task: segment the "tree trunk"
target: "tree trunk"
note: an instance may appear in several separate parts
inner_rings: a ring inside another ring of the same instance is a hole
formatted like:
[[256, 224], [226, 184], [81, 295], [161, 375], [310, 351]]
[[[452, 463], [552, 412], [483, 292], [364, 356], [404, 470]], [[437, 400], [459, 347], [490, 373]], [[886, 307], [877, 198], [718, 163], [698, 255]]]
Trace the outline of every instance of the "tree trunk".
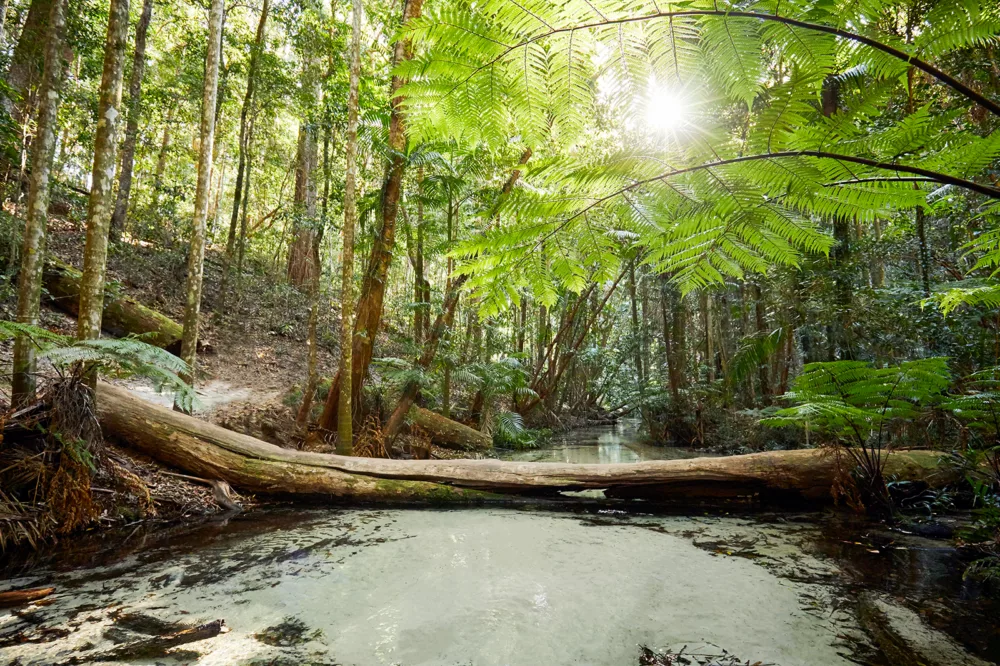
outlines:
[[423, 342], [424, 332], [424, 268], [423, 245], [423, 217], [424, 213], [422, 200], [423, 188], [424, 168], [422, 164], [418, 169], [417, 223], [415, 232], [416, 240], [414, 251], [414, 310], [413, 314], [414, 342], [418, 346]]
[[[406, 82], [401, 77], [393, 76], [391, 86], [391, 110], [388, 143], [391, 156], [382, 188], [382, 227], [374, 239], [362, 286], [355, 317], [351, 362], [351, 407], [355, 410], [360, 403], [362, 384], [372, 358], [375, 341], [380, 327], [385, 292], [394, 246], [398, 206], [405, 166], [406, 139], [404, 121], [404, 97], [397, 92]], [[318, 425], [324, 430], [333, 430], [337, 419], [340, 390], [331, 390]], [[399, 65], [412, 57], [412, 47], [408, 39], [401, 39], [395, 43], [392, 65], [393, 70]], [[423, 0], [406, 0], [403, 10], [402, 25], [404, 29], [421, 15]]]
[[926, 213], [923, 208], [917, 207], [915, 215], [916, 228], [918, 240], [919, 260], [919, 271], [924, 297], [929, 297], [931, 292], [930, 283], [930, 254], [926, 232]]
[[316, 220], [316, 196], [317, 190], [314, 172], [318, 161], [318, 147], [317, 126], [304, 119], [300, 125], [295, 176], [294, 206], [296, 213], [293, 224], [293, 238], [290, 244], [286, 274], [289, 283], [300, 288], [312, 282], [314, 275], [319, 269], [315, 261], [318, 236]]
[[338, 374], [331, 386], [320, 427], [330, 427], [328, 413], [332, 413], [332, 395], [337, 394], [336, 410], [337, 418], [337, 453], [349, 455], [353, 453], [353, 344], [354, 316], [353, 283], [355, 227], [357, 221], [356, 196], [360, 70], [361, 32], [361, 18], [363, 10], [361, 0], [353, 0], [352, 11], [352, 32], [348, 103], [348, 121], [345, 142], [346, 155], [342, 265], [342, 287], [341, 332], [340, 336], [341, 354]]
[[[147, 402], [120, 388], [102, 383], [98, 387], [98, 417], [105, 433], [165, 464], [176, 466], [191, 475], [225, 481], [242, 491], [352, 501], [436, 503], [485, 501], [511, 495], [546, 496], [568, 502], [582, 501], [559, 493], [601, 488], [607, 498], [638, 498], [694, 505], [706, 500], [788, 499], [795, 510], [801, 509], [801, 499], [831, 502], [833, 485], [840, 476], [837, 456], [823, 450], [781, 451], [726, 457], [611, 464], [528, 463], [493, 460], [400, 460], [351, 457], [285, 449]], [[886, 473], [900, 480], [922, 481], [935, 488], [961, 479], [938, 463], [943, 454], [934, 451], [894, 452], [886, 458]]]
[[168, 109], [163, 128], [154, 175], [154, 193], [158, 200], [162, 185], [163, 177], [165, 172], [168, 153], [171, 141], [171, 133], [172, 125], [176, 108], [176, 103], [171, 103]]
[[[159, 312], [145, 306], [130, 298], [106, 293], [103, 302], [102, 329], [113, 336], [142, 335], [147, 343], [167, 349], [176, 354], [180, 354], [180, 342], [183, 330], [181, 325]], [[73, 315], [78, 316], [81, 276], [80, 271], [56, 259], [49, 259], [46, 263], [43, 277], [44, 285], [52, 304]]]
[[[40, 301], [43, 277], [51, 172], [55, 147], [57, 115], [65, 66], [62, 59], [63, 34], [65, 26], [66, 0], [54, 0], [48, 22], [48, 33], [45, 44], [44, 69], [40, 90], [36, 137], [32, 148], [31, 173], [25, 215], [25, 227], [18, 284], [17, 321], [22, 324], [37, 325], [39, 321]], [[13, 356], [12, 405], [15, 409], [34, 401], [36, 386], [35, 377], [36, 367], [34, 343], [22, 335], [15, 340]]]
[[[768, 333], [762, 291], [759, 284], [754, 284], [754, 306], [756, 330], [759, 336], [763, 336]], [[760, 364], [759, 369], [759, 379], [762, 403], [765, 405], [770, 405], [772, 392], [768, 364], [765, 362]]]
[[142, 12], [136, 30], [133, 63], [129, 86], [128, 115], [122, 152], [119, 182], [116, 204], [111, 221], [111, 239], [117, 243], [125, 227], [132, 182], [135, 151], [138, 136], [142, 81], [145, 69], [145, 56], [147, 31], [152, 18], [153, 0], [144, 0]]
[[701, 305], [702, 322], [704, 331], [704, 348], [705, 356], [704, 361], [707, 371], [707, 379], [710, 384], [715, 382], [715, 358], [712, 331], [713, 325], [711, 307], [711, 299], [709, 293], [703, 290], [700, 296]]
[[77, 335], [80, 340], [98, 338], [101, 330], [109, 229], [114, 201], [114, 177], [117, 163], [118, 141], [121, 114], [122, 81], [129, 15], [129, 0], [111, 0], [98, 109], [98, 121], [95, 138], [91, 188], [88, 205], [86, 241], [81, 282]]
[[299, 411], [297, 415], [297, 426], [304, 432], [308, 425], [310, 413], [318, 382], [318, 343], [317, 336], [319, 309], [319, 296], [320, 292], [319, 275], [318, 271], [314, 276], [310, 294], [310, 312], [308, 324], [308, 337], [307, 342], [308, 348], [307, 379]]
[[181, 353], [181, 357], [189, 366], [189, 374], [182, 379], [193, 386], [195, 379], [199, 317], [203, 284], [206, 220], [209, 200], [215, 130], [215, 114], [217, 98], [224, 8], [223, 0], [212, 0], [209, 13], [207, 46], [200, 129], [200, 145], [193, 225], [188, 260], [185, 290], [186, 296]]
[[34, 89], [43, 75], [45, 49], [54, 0], [31, 0], [18, 40], [11, 57], [11, 61], [5, 78], [14, 95], [9, 97], [5, 96], [4, 103], [11, 115], [13, 121], [18, 125], [24, 125], [30, 114], [35, 98]]
[[667, 371], [667, 382], [671, 397], [676, 402], [679, 398], [680, 380], [674, 350], [675, 343], [671, 329], [674, 308], [673, 304], [672, 289], [667, 276], [661, 274], [661, 304], [662, 334], [664, 346], [664, 353]]
[[[429, 369], [437, 353], [441, 340], [451, 327], [463, 285], [470, 276], [463, 274], [453, 280], [449, 279], [441, 312], [437, 317], [434, 324], [427, 333], [427, 340], [421, 357], [416, 365], [425, 371]], [[405, 386], [401, 396], [383, 431], [384, 439], [391, 442], [399, 431], [407, 414], [419, 395], [419, 385], [411, 382]], [[493, 220], [498, 216], [500, 206], [521, 176], [521, 168], [514, 168], [501, 190], [488, 219]], [[450, 417], [450, 373], [446, 367], [445, 381], [446, 380], [444, 404], [445, 418]], [[530, 149], [523, 152], [518, 166], [523, 166], [530, 158], [532, 153]]]
[[477, 430], [430, 411], [414, 405], [409, 410], [409, 418], [413, 424], [426, 431], [434, 444], [450, 449], [484, 451], [492, 448], [492, 437]]
[[0, 50], [6, 50], [6, 18], [9, 7], [9, 0], [0, 0]]
[[641, 389], [645, 384], [645, 377], [640, 338], [641, 333], [639, 323], [636, 292], [635, 261], [630, 264], [629, 271], [629, 281], [628, 285], [629, 291], [632, 337], [632, 342], [634, 349], [633, 357], [639, 384]]

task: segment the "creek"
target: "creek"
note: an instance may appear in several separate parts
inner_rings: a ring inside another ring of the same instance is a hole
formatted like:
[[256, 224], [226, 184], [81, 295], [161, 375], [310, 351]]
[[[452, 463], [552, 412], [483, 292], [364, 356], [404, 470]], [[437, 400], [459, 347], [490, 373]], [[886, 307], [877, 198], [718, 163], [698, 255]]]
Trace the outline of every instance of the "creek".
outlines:
[[[281, 508], [213, 519], [199, 525], [123, 532], [79, 539], [27, 561], [7, 563], [3, 588], [56, 586], [51, 603], [18, 611], [0, 610], [0, 664], [92, 663], [93, 656], [141, 636], [134, 618], [202, 623], [222, 617], [230, 631], [184, 647], [178, 655], [123, 663], [276, 666], [307, 664], [380, 665], [531, 665], [585, 664], [619, 666], [639, 664], [640, 646], [705, 654], [733, 654], [746, 661], [783, 666], [832, 666], [881, 662], [856, 620], [854, 599], [863, 590], [877, 590], [910, 607], [984, 659], [1000, 659], [1000, 605], [961, 574], [966, 563], [947, 541], [933, 541], [861, 522], [839, 513], [657, 515], [595, 509], [479, 508], [444, 510], [340, 508]], [[691, 452], [646, 450], [628, 426], [590, 428], [553, 441], [551, 448], [516, 454], [574, 462], [623, 462]]]

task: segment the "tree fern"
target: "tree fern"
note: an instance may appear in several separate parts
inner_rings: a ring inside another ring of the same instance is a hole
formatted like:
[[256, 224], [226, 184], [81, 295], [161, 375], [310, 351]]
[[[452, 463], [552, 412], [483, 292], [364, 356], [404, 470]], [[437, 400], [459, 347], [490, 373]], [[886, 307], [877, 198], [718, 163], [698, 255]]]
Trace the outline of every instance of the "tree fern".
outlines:
[[104, 374], [131, 377], [139, 377], [150, 380], [158, 391], [168, 390], [175, 391], [176, 403], [190, 411], [196, 405], [196, 396], [192, 388], [180, 378], [190, 371], [184, 361], [163, 349], [144, 342], [139, 338], [80, 340], [53, 333], [43, 328], [6, 321], [0, 321], [0, 339], [8, 339], [17, 336], [27, 336], [40, 350], [39, 357], [49, 361], [58, 368], [65, 369], [80, 364], [99, 368]]

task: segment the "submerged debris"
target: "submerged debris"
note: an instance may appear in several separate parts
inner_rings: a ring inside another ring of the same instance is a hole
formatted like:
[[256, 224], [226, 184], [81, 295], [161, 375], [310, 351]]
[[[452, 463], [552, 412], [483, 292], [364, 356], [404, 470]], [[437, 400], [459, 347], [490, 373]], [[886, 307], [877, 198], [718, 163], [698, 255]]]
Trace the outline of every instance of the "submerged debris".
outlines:
[[259, 641], [265, 644], [276, 647], [296, 647], [317, 639], [323, 635], [321, 630], [310, 631], [309, 627], [300, 619], [289, 615], [278, 624], [267, 628], [253, 636]]
[[[177, 651], [176, 647], [216, 637], [225, 630], [225, 622], [222, 618], [197, 626], [167, 623], [158, 626], [165, 627], [184, 627], [165, 634], [141, 638], [132, 642], [124, 643], [110, 650], [81, 657], [75, 656], [62, 664], [68, 666], [105, 661], [110, 662], [124, 662], [139, 659], [153, 659], [165, 657], [181, 657], [187, 660], [201, 656], [191, 651]], [[149, 629], [156, 624], [155, 619], [154, 623], [149, 625]], [[151, 618], [141, 616], [147, 620]]]
[[757, 661], [743, 660], [723, 650], [719, 653], [689, 652], [687, 644], [676, 651], [668, 650], [661, 652], [655, 651], [646, 646], [640, 646], [639, 666], [777, 666], [773, 664]]

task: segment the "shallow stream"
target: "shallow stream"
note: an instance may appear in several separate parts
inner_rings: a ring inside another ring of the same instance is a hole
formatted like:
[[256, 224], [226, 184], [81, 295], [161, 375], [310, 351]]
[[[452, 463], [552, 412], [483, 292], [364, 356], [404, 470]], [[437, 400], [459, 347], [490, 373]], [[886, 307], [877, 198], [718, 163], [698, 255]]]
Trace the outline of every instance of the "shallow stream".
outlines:
[[[929, 623], [946, 630], [982, 658], [1000, 659], [1000, 608], [960, 575], [964, 564], [948, 544], [851, 523], [837, 514], [663, 516], [606, 511], [561, 512], [508, 508], [477, 508], [454, 510], [284, 509], [218, 519], [198, 526], [75, 541], [73, 548], [9, 571], [0, 588], [55, 585], [52, 603], [16, 613], [0, 609], [0, 664], [96, 663], [94, 656], [140, 638], [134, 619], [140, 617], [197, 624], [223, 617], [229, 632], [185, 647], [177, 657], [127, 661], [123, 663], [405, 665], [580, 665], [623, 666], [639, 664], [639, 646], [712, 654], [730, 653], [750, 662], [783, 666], [835, 666], [854, 663], [880, 663], [855, 619], [854, 598], [860, 590], [877, 589], [918, 610]], [[597, 433], [599, 452], [583, 460], [617, 461], [644, 454], [615, 449]]]

